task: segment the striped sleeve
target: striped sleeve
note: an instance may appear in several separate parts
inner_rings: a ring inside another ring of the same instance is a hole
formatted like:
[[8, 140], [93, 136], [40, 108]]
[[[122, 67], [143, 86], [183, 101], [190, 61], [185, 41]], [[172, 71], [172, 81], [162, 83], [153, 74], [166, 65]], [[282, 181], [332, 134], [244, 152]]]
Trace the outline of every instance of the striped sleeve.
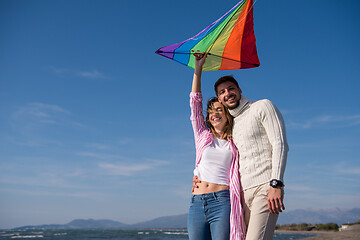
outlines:
[[244, 217], [244, 212], [242, 207], [241, 188], [240, 178], [238, 168], [239, 170], [239, 165], [238, 152], [235, 146], [231, 140], [230, 144], [233, 154], [233, 159], [230, 170], [230, 199], [231, 203], [230, 222], [230, 240], [245, 240], [246, 236], [246, 227]]
[[196, 144], [199, 140], [200, 136], [203, 131], [207, 129], [206, 125], [205, 124], [203, 113], [202, 96], [201, 92], [191, 92], [190, 95], [190, 102], [191, 114], [190, 118], [192, 125], [194, 133], [195, 140]]

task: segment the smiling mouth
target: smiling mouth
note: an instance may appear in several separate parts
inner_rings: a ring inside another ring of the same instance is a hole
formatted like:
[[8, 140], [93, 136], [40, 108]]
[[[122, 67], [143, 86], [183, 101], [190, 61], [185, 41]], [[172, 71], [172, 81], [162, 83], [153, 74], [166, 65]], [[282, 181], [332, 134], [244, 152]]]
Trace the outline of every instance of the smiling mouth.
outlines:
[[237, 96], [233, 95], [229, 97], [226, 99], [226, 102], [234, 102], [236, 97]]
[[222, 119], [218, 117], [211, 119], [215, 122], [218, 122]]

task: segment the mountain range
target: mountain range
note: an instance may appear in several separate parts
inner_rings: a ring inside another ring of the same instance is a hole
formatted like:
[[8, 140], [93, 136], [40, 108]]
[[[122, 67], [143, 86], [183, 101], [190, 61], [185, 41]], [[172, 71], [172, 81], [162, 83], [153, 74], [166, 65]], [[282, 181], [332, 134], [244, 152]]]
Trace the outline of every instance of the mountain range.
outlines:
[[328, 223], [335, 223], [339, 225], [358, 222], [360, 219], [360, 208], [347, 209], [335, 208], [329, 209], [322, 209], [318, 210], [308, 209], [300, 209], [281, 213], [277, 222], [277, 224], [283, 225], [285, 224], [289, 224], [296, 223], [294, 224], [307, 223], [311, 224]]
[[[18, 229], [131, 229], [168, 228], [186, 228], [187, 218], [187, 214], [183, 214], [181, 215], [169, 216], [157, 218], [149, 221], [142, 222], [135, 224], [127, 224], [116, 221], [110, 220], [78, 219], [65, 224], [35, 225], [37, 226], [26, 226], [15, 228]], [[352, 223], [360, 221], [360, 208], [348, 209], [332, 208], [334, 209], [324, 209], [320, 210], [306, 209], [300, 209], [281, 213], [278, 220], [277, 225], [308, 223], [310, 224], [329, 223], [336, 223], [339, 225], [346, 223]]]

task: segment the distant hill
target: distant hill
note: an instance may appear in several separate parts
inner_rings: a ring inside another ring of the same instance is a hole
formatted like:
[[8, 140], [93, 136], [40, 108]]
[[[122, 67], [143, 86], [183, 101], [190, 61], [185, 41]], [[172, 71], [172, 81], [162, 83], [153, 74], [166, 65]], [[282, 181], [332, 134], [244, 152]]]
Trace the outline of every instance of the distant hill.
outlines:
[[281, 213], [277, 222], [277, 224], [282, 225], [287, 224], [291, 224], [295, 223], [296, 224], [307, 223], [311, 224], [326, 223], [336, 223], [339, 225], [346, 223], [352, 223], [356, 222], [360, 220], [360, 208], [348, 209], [333, 208], [331, 209], [323, 209], [319, 210], [309, 209], [300, 209]]
[[88, 220], [82, 219], [77, 219], [65, 224], [58, 224], [42, 225], [30, 226], [26, 226], [15, 228], [16, 229], [113, 229], [130, 228], [131, 225], [125, 224], [120, 222], [109, 220], [102, 220], [86, 219]]
[[65, 225], [69, 228], [74, 229], [94, 229], [98, 228], [105, 229], [124, 228], [129, 227], [130, 225], [115, 221], [111, 220], [98, 220], [90, 219], [86, 220], [82, 219], [76, 219], [78, 220], [74, 220], [67, 224]]
[[164, 217], [157, 218], [152, 220], [131, 225], [131, 227], [138, 228], [186, 228], [187, 226], [187, 214], [183, 214], [181, 215], [180, 215]]
[[[28, 226], [24, 226], [15, 229], [127, 229], [166, 228], [186, 228], [187, 222], [187, 214], [181, 214], [183, 215], [170, 216], [157, 218], [149, 221], [142, 222], [135, 224], [125, 224], [120, 222], [109, 220], [80, 219], [74, 220], [69, 223], [61, 225], [59, 224]], [[277, 223], [281, 225], [307, 223], [311, 224], [328, 223], [336, 223], [339, 225], [346, 223], [353, 223], [360, 220], [360, 208], [348, 209], [332, 208], [334, 209], [311, 210], [313, 209], [302, 209], [290, 211], [286, 211], [280, 214], [279, 218]]]

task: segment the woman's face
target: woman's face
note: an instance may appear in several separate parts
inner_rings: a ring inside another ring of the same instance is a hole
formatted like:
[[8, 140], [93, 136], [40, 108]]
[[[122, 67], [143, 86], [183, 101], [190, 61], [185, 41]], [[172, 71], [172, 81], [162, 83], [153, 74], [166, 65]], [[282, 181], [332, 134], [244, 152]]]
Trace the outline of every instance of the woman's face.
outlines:
[[215, 102], [214, 101], [213, 106], [209, 111], [209, 120], [212, 126], [216, 129], [220, 130], [224, 130], [225, 127], [227, 123], [227, 119], [225, 114], [224, 107], [220, 102]]

